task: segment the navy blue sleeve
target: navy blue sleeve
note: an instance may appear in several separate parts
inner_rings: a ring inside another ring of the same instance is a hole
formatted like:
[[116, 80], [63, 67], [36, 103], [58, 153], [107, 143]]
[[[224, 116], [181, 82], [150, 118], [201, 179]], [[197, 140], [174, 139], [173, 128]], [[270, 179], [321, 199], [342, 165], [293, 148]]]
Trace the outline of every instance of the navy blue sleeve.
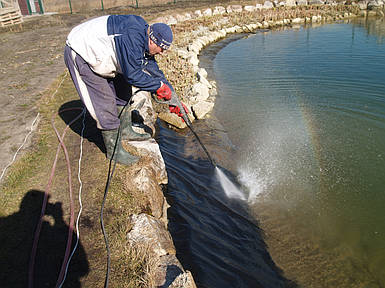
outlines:
[[164, 73], [160, 70], [158, 65], [154, 57], [150, 57], [148, 58], [147, 59], [147, 64], [146, 64], [144, 69], [150, 74], [154, 77], [161, 80], [162, 82], [166, 84], [174, 91], [174, 89], [170, 83], [168, 81], [164, 75]]
[[156, 91], [160, 87], [161, 83], [161, 79], [158, 77], [154, 77], [146, 73], [142, 70], [144, 63], [144, 49], [143, 40], [138, 33], [136, 36], [135, 34], [131, 33], [130, 36], [126, 35], [114, 36], [116, 52], [119, 64], [123, 75], [130, 84], [146, 91]]

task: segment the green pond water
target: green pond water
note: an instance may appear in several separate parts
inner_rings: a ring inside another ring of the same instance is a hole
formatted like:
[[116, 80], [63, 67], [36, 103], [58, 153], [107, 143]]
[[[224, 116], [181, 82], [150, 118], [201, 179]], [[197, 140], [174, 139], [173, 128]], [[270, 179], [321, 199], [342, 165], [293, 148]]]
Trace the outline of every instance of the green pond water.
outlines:
[[237, 152], [232, 156], [240, 182], [246, 187], [248, 201], [251, 211], [260, 222], [266, 233], [266, 240], [274, 260], [283, 271], [285, 276], [302, 287], [385, 287], [385, 21], [380, 19], [360, 19], [352, 22], [329, 24], [320, 26], [262, 32], [230, 43], [218, 52], [213, 63], [213, 74], [217, 82], [219, 95], [216, 100], [215, 115], [224, 126]]

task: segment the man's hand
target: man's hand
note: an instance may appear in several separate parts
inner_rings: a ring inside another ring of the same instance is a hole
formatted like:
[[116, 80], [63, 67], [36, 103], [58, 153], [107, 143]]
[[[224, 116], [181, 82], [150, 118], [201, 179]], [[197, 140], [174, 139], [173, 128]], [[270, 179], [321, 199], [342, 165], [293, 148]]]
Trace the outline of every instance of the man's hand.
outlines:
[[[180, 106], [174, 106], [170, 105], [169, 108], [170, 112], [173, 113], [177, 114], [178, 116], [183, 118], [183, 114], [179, 107]], [[189, 113], [188, 109], [185, 105], [185, 104], [181, 102], [182, 105], [185, 111], [186, 115]]]
[[169, 86], [163, 83], [162, 83], [161, 87], [156, 90], [156, 92], [158, 99], [161, 99], [170, 100], [172, 96], [172, 92]]

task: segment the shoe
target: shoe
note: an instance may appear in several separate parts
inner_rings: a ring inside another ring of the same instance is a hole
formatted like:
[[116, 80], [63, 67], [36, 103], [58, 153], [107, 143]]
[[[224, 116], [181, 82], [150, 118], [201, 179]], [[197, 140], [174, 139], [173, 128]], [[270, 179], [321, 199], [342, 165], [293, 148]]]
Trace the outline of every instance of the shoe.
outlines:
[[122, 138], [123, 140], [134, 141], [142, 141], [147, 140], [151, 138], [151, 135], [147, 133], [142, 134], [140, 133], [135, 132], [132, 127], [133, 126], [132, 121], [132, 110], [136, 109], [140, 109], [143, 105], [144, 101], [140, 102], [136, 107], [128, 106], [130, 107], [124, 106], [118, 106], [118, 111], [120, 115], [120, 123]]
[[102, 134], [104, 142], [107, 152], [107, 159], [111, 159], [113, 155], [113, 160], [121, 164], [129, 166], [139, 161], [140, 158], [131, 154], [123, 148], [121, 141], [121, 136], [117, 134], [119, 134], [119, 130], [118, 129], [115, 129], [111, 130], [102, 130]]

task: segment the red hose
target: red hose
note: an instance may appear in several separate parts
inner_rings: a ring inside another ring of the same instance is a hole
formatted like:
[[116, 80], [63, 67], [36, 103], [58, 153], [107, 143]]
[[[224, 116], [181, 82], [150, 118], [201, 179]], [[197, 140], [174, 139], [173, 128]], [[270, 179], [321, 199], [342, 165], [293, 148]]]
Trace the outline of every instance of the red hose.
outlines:
[[[67, 165], [68, 177], [69, 192], [70, 202], [70, 225], [69, 225], [67, 242], [65, 254], [62, 264], [61, 270], [57, 281], [56, 288], [62, 282], [64, 275], [67, 263], [69, 257], [70, 249], [72, 241], [72, 237], [74, 221], [74, 206], [72, 194], [72, 187], [71, 170], [68, 152], [65, 145], [63, 141], [65, 135], [70, 125], [77, 121], [84, 112], [83, 108], [78, 107], [76, 108], [72, 108], [64, 109], [53, 115], [51, 121], [54, 130], [57, 136], [59, 142], [54, 162], [52, 166], [50, 177], [45, 192], [41, 211], [40, 218], [35, 231], [34, 238], [29, 265], [28, 280], [28, 287], [31, 288], [33, 287], [33, 279], [35, 261], [38, 243], [40, 234], [49, 194], [51, 190], [51, 186], [55, 172], [57, 162], [60, 149], [61, 146], [64, 152]], [[59, 114], [66, 111], [71, 111], [74, 110], [82, 110], [82, 112], [71, 121], [65, 128], [63, 132], [62, 136], [60, 136], [54, 124], [54, 118]]]

